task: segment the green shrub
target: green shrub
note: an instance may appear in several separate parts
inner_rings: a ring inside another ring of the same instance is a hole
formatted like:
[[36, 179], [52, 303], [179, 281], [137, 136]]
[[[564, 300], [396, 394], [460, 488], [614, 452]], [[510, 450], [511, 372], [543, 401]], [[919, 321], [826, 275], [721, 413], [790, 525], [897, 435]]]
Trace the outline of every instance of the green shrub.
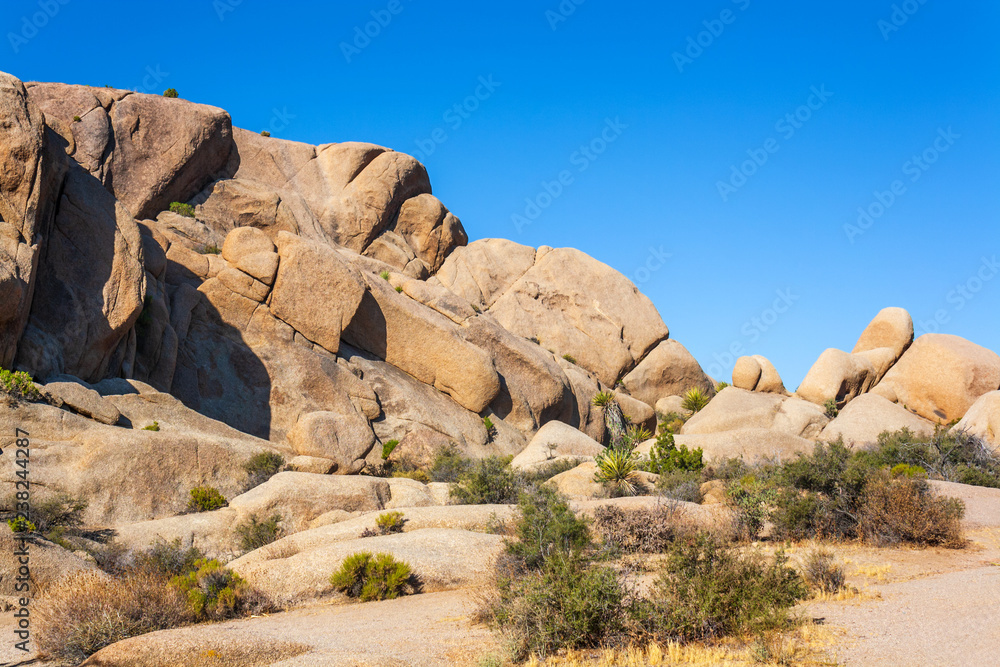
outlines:
[[420, 470], [394, 470], [391, 474], [392, 477], [397, 478], [404, 478], [411, 479], [426, 484], [430, 483], [432, 480], [430, 476], [426, 471]]
[[887, 466], [891, 468], [902, 463], [923, 468], [931, 478], [954, 482], [1000, 488], [1000, 458], [984, 440], [964, 431], [938, 429], [933, 436], [917, 436], [907, 429], [891, 433], [887, 432], [880, 435], [876, 446], [856, 452], [856, 458], [870, 468]]
[[822, 593], [835, 594], [845, 587], [845, 575], [843, 567], [837, 563], [832, 552], [822, 549], [815, 549], [809, 553], [806, 559], [803, 572], [804, 578], [809, 587]]
[[262, 130], [260, 134], [261, 134], [262, 137], [270, 137], [271, 135], [271, 133], [270, 132], [266, 130]]
[[170, 98], [178, 98], [179, 96], [178, 91], [173, 88], [169, 88], [163, 92], [163, 97]]
[[195, 570], [186, 574], [175, 576], [169, 583], [186, 597], [188, 608], [193, 618], [199, 621], [228, 619], [240, 615], [251, 603], [252, 594], [248, 586], [240, 576], [222, 565], [217, 559], [202, 559], [195, 562]]
[[746, 539], [755, 540], [759, 535], [770, 515], [770, 505], [775, 499], [777, 495], [775, 490], [751, 476], [730, 484], [727, 490], [727, 494], [733, 506], [738, 530]]
[[716, 393], [719, 393], [724, 389], [732, 385], [724, 381], [720, 381], [716, 383], [715, 389]]
[[38, 533], [48, 534], [52, 531], [58, 529], [62, 531], [76, 529], [83, 525], [83, 513], [86, 509], [87, 502], [64, 493], [57, 493], [34, 502], [29, 513]]
[[514, 531], [517, 539], [507, 543], [506, 551], [526, 568], [537, 569], [546, 558], [557, 552], [565, 554], [579, 554], [591, 546], [590, 538], [586, 521], [577, 517], [570, 507], [567, 499], [549, 486], [542, 485], [529, 488], [519, 496]]
[[601, 451], [594, 460], [597, 467], [594, 477], [595, 481], [602, 484], [613, 497], [637, 495], [642, 489], [642, 484], [638, 474], [639, 468], [639, 455], [631, 449], [608, 447]]
[[687, 502], [702, 503], [701, 484], [702, 474], [697, 471], [677, 470], [661, 473], [656, 483], [656, 488], [664, 497]]
[[[198, 561], [205, 559], [205, 553], [193, 546], [183, 549], [180, 537], [176, 538], [170, 543], [160, 538], [145, 551], [136, 555], [134, 566], [135, 570], [164, 579], [185, 575], [196, 570]], [[111, 568], [113, 574], [117, 573]]]
[[17, 533], [32, 532], [36, 532], [36, 525], [23, 516], [18, 516], [7, 521], [7, 524], [13, 533]]
[[76, 114], [73, 118], [73, 122], [75, 123], [80, 122], [82, 121], [81, 117], [77, 115]]
[[403, 291], [403, 286], [399, 285], [401, 286], [397, 286], [394, 288], [397, 293], [402, 293]]
[[381, 457], [384, 461], [388, 461], [389, 457], [399, 444], [399, 439], [391, 439], [382, 444], [382, 452]]
[[239, 545], [243, 552], [251, 552], [277, 540], [281, 532], [278, 524], [281, 522], [282, 518], [279, 514], [275, 514], [264, 520], [260, 520], [256, 514], [251, 514], [247, 519], [235, 525], [235, 532], [239, 541]]
[[214, 487], [203, 486], [194, 488], [190, 492], [189, 502], [187, 507], [189, 511], [198, 512], [203, 512], [210, 511], [224, 507], [228, 505], [226, 498]]
[[700, 447], [690, 451], [684, 444], [677, 448], [671, 430], [661, 429], [650, 451], [650, 457], [644, 468], [649, 472], [662, 475], [678, 471], [699, 471], [704, 468], [703, 451]]
[[0, 386], [8, 396], [30, 400], [35, 400], [39, 399], [41, 395], [29, 374], [23, 371], [12, 371], [5, 369], [0, 369]]
[[653, 436], [652, 432], [642, 425], [630, 424], [626, 429], [623, 441], [623, 445], [628, 448], [632, 448], [652, 438]]
[[828, 399], [824, 404], [824, 408], [826, 416], [832, 419], [836, 418], [839, 414], [839, 410], [838, 405], [836, 399]]
[[405, 521], [403, 513], [396, 511], [391, 511], [379, 515], [376, 520], [376, 524], [380, 534], [385, 535], [403, 532], [403, 528]]
[[683, 398], [682, 407], [693, 414], [698, 412], [708, 405], [710, 399], [701, 389], [694, 387], [685, 392]]
[[347, 557], [337, 571], [330, 576], [330, 583], [334, 588], [352, 598], [359, 598], [361, 602], [396, 598], [402, 595], [418, 592], [418, 584], [409, 566], [404, 562], [396, 561], [391, 555], [383, 553], [373, 555], [369, 552], [359, 552]]
[[456, 446], [452, 445], [441, 449], [436, 453], [428, 473], [431, 481], [438, 482], [454, 483], [473, 466], [473, 460], [463, 456]]
[[212, 244], [203, 246], [202, 254], [221, 255], [221, 249], [218, 245]]
[[787, 558], [779, 551], [772, 560], [766, 560], [758, 554], [742, 554], [705, 533], [678, 540], [671, 545], [664, 567], [654, 586], [649, 602], [645, 606], [643, 620], [648, 632], [656, 637], [695, 640], [751, 634], [784, 627], [788, 621], [788, 613], [797, 602], [806, 598], [807, 589], [801, 576], [787, 564]]
[[254, 488], [266, 482], [285, 468], [286, 462], [283, 456], [276, 452], [264, 450], [252, 456], [242, 465], [247, 475], [247, 481], [245, 485], [245, 491]]
[[146, 426], [141, 430], [159, 432], [160, 428], [158, 421], [154, 421], [153, 423]]
[[616, 399], [613, 393], [609, 391], [600, 391], [592, 398], [592, 404], [597, 407], [603, 408], [611, 404]]
[[475, 462], [459, 476], [458, 481], [450, 490], [450, 497], [459, 504], [511, 504], [517, 501], [519, 493], [524, 485], [523, 479], [518, 472], [509, 467], [512, 457], [491, 456]]
[[379, 274], [380, 277], [387, 281], [391, 280], [390, 279], [390, 274], [388, 270], [382, 270]]
[[194, 207], [189, 204], [178, 202], [172, 202], [169, 207], [169, 211], [185, 217], [194, 218], [195, 216], [195, 212]]
[[494, 595], [479, 612], [482, 617], [505, 636], [515, 659], [522, 660], [533, 654], [543, 659], [561, 649], [595, 648], [624, 638], [628, 625], [625, 603], [627, 594], [620, 574], [610, 567], [593, 565], [576, 556], [558, 553], [545, 560], [540, 569], [524, 572], [509, 570], [498, 574]]
[[566, 361], [573, 364], [577, 364], [577, 361], [575, 357], [569, 354], [565, 354], [561, 357]]
[[486, 431], [487, 437], [487, 442], [491, 441], [496, 436], [497, 432], [496, 427], [490, 416], [486, 416], [482, 418], [483, 425]]
[[561, 473], [578, 467], [583, 460], [573, 457], [544, 462], [521, 474], [526, 485], [544, 482]]

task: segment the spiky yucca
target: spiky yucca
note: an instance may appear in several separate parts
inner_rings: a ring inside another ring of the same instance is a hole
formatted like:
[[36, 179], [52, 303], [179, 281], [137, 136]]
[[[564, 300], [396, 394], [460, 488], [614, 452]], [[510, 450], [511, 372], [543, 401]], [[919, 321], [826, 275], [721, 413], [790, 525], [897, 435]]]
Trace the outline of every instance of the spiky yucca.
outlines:
[[594, 480], [608, 487], [614, 495], [636, 495], [638, 491], [638, 475], [639, 455], [631, 449], [610, 447], [599, 453], [595, 460], [597, 467]]
[[710, 398], [700, 389], [695, 387], [690, 389], [683, 395], [683, 400], [682, 407], [692, 413], [697, 413], [709, 404]]

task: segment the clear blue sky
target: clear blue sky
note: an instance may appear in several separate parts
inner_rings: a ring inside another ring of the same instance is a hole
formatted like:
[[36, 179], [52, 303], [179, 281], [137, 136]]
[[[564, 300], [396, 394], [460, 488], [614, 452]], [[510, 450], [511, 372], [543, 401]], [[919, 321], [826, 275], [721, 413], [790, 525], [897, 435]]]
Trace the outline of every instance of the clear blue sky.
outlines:
[[[1000, 269], [982, 265], [1000, 254], [1000, 40], [1000, 4], [989, 0], [912, 0], [897, 3], [873, 0], [810, 4], [785, 0], [709, 0], [683, 3], [575, 0], [526, 2], [481, 3], [416, 0], [337, 2], [205, 0], [129, 3], [76, 0], [7, 0], [0, 68], [26, 80], [51, 80], [157, 91], [174, 86], [184, 98], [227, 108], [237, 126], [313, 143], [365, 140], [414, 154], [421, 150], [437, 195], [463, 220], [471, 238], [506, 237], [528, 245], [575, 246], [632, 277], [653, 300], [675, 337], [718, 379], [730, 379], [729, 347], [768, 356], [792, 390], [824, 348], [851, 348], [866, 323], [885, 305], [904, 306], [923, 330], [938, 328], [1000, 351]], [[528, 213], [536, 219], [518, 228], [511, 217]], [[860, 206], [878, 215], [858, 224]], [[733, 165], [753, 175], [733, 178]], [[43, 24], [35, 35], [25, 20]]]

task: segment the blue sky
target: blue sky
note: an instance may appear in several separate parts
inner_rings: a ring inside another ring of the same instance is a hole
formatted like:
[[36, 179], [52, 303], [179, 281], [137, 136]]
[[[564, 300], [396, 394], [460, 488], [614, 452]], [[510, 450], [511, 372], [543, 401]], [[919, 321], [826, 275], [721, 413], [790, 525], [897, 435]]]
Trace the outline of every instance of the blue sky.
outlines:
[[1000, 4], [983, 0], [805, 3], [782, 0], [713, 0], [670, 3], [588, 0], [486, 3], [383, 0], [340, 3], [213, 0], [131, 3], [72, 0], [7, 0], [0, 68], [26, 80], [54, 80], [161, 92], [173, 86], [187, 99], [226, 108], [236, 125], [310, 143], [369, 141], [420, 156], [428, 167], [436, 194], [463, 220], [471, 239], [502, 236], [528, 245], [574, 246], [624, 272], [653, 300], [672, 332], [717, 379], [730, 379], [733, 351], [767, 355], [793, 390], [825, 347], [851, 348], [868, 321], [884, 306], [905, 306], [921, 331], [955, 333], [1000, 352], [1000, 230], [1000, 128]]

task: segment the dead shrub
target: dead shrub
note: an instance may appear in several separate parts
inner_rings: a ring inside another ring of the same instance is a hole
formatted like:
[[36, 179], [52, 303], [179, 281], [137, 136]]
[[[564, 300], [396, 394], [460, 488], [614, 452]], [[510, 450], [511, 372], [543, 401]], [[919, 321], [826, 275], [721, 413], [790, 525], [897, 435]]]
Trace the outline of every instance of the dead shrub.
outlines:
[[887, 470], [881, 470], [868, 480], [861, 497], [859, 515], [859, 534], [867, 541], [883, 546], [894, 545], [902, 542], [960, 548], [965, 544], [962, 534], [961, 522], [965, 509], [961, 500], [937, 496], [926, 481], [918, 477], [894, 476]]
[[845, 575], [843, 567], [837, 562], [832, 552], [824, 549], [815, 549], [807, 556], [803, 570], [804, 579], [810, 588], [824, 593], [833, 594], [838, 592], [845, 586]]
[[606, 545], [616, 548], [624, 553], [662, 553], [668, 550], [671, 544], [679, 537], [690, 533], [690, 528], [683, 520], [683, 515], [677, 502], [668, 502], [651, 508], [625, 509], [611, 505], [598, 507], [595, 512], [593, 528], [595, 532]]

